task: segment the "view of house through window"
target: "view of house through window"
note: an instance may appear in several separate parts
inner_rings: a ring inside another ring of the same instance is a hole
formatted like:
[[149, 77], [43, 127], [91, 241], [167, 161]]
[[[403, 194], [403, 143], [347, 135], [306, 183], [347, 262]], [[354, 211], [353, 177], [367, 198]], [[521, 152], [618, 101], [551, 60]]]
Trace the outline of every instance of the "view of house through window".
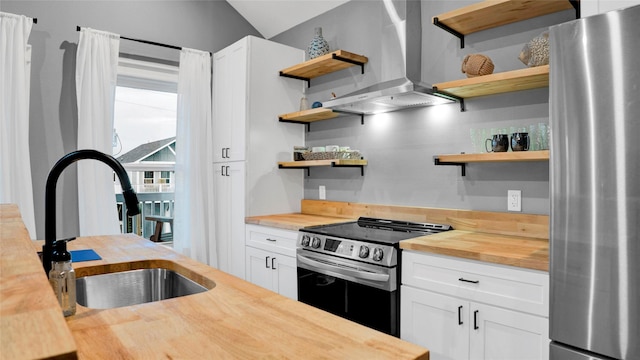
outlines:
[[[123, 215], [123, 207], [120, 184], [117, 180], [114, 185], [120, 215], [121, 229], [125, 232], [133, 232], [150, 239], [154, 232], [158, 219], [164, 220], [160, 241], [172, 241], [172, 224], [174, 201], [174, 182], [177, 99], [177, 68], [121, 58], [119, 68], [118, 85], [116, 89], [114, 111], [113, 155], [126, 169], [139, 200], [142, 214], [125, 224], [121, 221], [127, 217]], [[166, 75], [174, 72], [176, 77]]]

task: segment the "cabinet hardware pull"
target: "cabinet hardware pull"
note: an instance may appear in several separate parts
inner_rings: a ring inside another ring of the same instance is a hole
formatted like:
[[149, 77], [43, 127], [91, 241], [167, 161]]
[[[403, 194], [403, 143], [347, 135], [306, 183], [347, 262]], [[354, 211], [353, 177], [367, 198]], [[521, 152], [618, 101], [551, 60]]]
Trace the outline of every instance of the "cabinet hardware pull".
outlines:
[[224, 174], [224, 170], [225, 166], [221, 166], [221, 176], [226, 176]]
[[277, 240], [276, 239], [266, 238], [266, 240], [272, 242], [276, 242]]
[[477, 324], [477, 317], [479, 310], [475, 310], [474, 313], [474, 330], [480, 329], [479, 328], [479, 326]]
[[478, 284], [479, 282], [479, 280], [470, 280], [462, 278], [459, 278], [459, 281], [471, 283]]
[[231, 176], [229, 174], [229, 170], [230, 166], [226, 166], [226, 176]]
[[269, 259], [270, 257], [268, 256], [266, 257], [265, 258], [265, 266], [268, 270], [269, 268]]
[[221, 148], [221, 154], [222, 158], [226, 158], [225, 153], [225, 148]]
[[271, 268], [274, 270], [276, 270], [275, 266], [274, 261], [276, 258], [272, 258], [271, 261]]
[[459, 306], [458, 309], [458, 324], [461, 325], [463, 324], [461, 313], [461, 311], [463, 307], [464, 306]]

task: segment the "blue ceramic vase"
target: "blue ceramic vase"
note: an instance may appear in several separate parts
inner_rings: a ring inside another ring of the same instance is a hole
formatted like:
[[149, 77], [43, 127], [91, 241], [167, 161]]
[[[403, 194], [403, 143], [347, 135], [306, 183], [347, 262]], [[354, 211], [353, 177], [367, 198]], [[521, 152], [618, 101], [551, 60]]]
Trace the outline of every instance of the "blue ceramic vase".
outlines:
[[309, 59], [313, 59], [320, 56], [330, 53], [329, 45], [327, 41], [323, 38], [322, 33], [322, 28], [318, 26], [315, 30], [315, 35], [309, 45], [307, 50]]

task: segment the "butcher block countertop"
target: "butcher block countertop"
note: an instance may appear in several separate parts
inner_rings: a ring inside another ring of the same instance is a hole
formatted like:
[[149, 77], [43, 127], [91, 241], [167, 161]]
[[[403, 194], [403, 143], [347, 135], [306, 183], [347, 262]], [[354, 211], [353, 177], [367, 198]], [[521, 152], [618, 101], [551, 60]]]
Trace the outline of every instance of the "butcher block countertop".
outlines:
[[297, 231], [302, 228], [310, 226], [323, 225], [353, 221], [357, 220], [357, 218], [344, 218], [311, 214], [295, 213], [291, 213], [287, 214], [281, 214], [249, 217], [245, 218], [245, 223], [250, 224], [274, 227], [289, 230]]
[[543, 271], [548, 271], [549, 258], [548, 217], [544, 215], [521, 214], [411, 207], [310, 200], [302, 200], [302, 213], [277, 214], [245, 218], [246, 223], [292, 230], [297, 230], [304, 227], [356, 220], [360, 216], [367, 216], [421, 222], [433, 222], [453, 225], [454, 230], [403, 241], [399, 244], [402, 249], [419, 251]]
[[194, 359], [217, 358], [312, 358], [341, 359], [350, 358], [373, 359], [428, 359], [428, 350], [346, 320], [299, 302], [287, 298], [181, 255], [171, 250], [134, 235], [82, 237], [68, 243], [69, 250], [94, 249], [103, 259], [74, 263], [77, 276], [139, 268], [168, 267], [212, 289], [202, 293], [163, 301], [111, 309], [89, 309], [78, 305], [76, 315], [64, 319], [36, 255], [36, 247], [25, 231], [16, 206], [0, 205], [1, 249], [0, 288], [2, 339], [1, 358], [43, 358], [60, 357], [88, 359], [143, 358], [183, 358]]
[[405, 240], [400, 243], [401, 249], [426, 252], [486, 262], [544, 271], [548, 271], [549, 253], [549, 244], [547, 240], [482, 233], [459, 230], [452, 230], [447, 232]]

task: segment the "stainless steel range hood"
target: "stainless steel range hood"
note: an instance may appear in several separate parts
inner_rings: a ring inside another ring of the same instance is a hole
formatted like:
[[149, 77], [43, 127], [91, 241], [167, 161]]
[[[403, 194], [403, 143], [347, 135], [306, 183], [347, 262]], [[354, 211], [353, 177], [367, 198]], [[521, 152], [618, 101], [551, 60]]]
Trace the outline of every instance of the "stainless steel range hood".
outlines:
[[382, 27], [381, 36], [382, 55], [381, 64], [381, 82], [346, 95], [324, 102], [324, 107], [330, 108], [335, 111], [362, 114], [374, 114], [402, 110], [407, 108], [437, 105], [455, 102], [454, 98], [434, 92], [431, 86], [422, 82], [422, 63], [421, 58], [422, 48], [421, 0], [382, 0], [384, 5], [381, 20]]

